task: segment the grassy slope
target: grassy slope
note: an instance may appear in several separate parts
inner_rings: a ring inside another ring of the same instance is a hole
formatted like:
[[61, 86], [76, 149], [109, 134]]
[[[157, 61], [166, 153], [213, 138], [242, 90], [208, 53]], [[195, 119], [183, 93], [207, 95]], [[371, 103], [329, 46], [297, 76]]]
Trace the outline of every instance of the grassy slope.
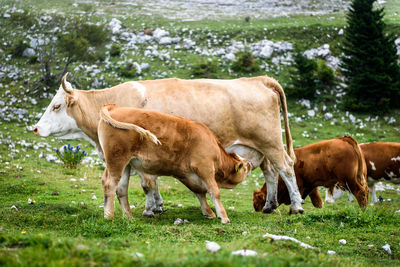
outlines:
[[[304, 207], [307, 213], [302, 216], [287, 216], [288, 206], [281, 206], [276, 214], [268, 215], [252, 212], [252, 191], [263, 183], [259, 169], [243, 183], [233, 190], [222, 190], [222, 199], [232, 223], [223, 227], [218, 220], [203, 219], [197, 199], [182, 185], [171, 177], [160, 178], [160, 190], [164, 199], [167, 212], [151, 220], [140, 217], [144, 207], [144, 195], [139, 185], [138, 177], [132, 177], [129, 194], [131, 204], [135, 205], [133, 221], [122, 220], [118, 204], [116, 218], [110, 221], [102, 219], [102, 215], [101, 168], [84, 166], [77, 173], [69, 174], [57, 165], [37, 156], [44, 150], [18, 145], [22, 139], [30, 143], [49, 142], [54, 149], [64, 144], [61, 140], [43, 139], [34, 136], [26, 131], [24, 124], [14, 122], [0, 124], [1, 142], [0, 149], [0, 265], [85, 265], [89, 264], [114, 265], [212, 265], [306, 265], [398, 265], [400, 256], [399, 220], [400, 214], [394, 212], [400, 208], [400, 197], [397, 191], [390, 190], [379, 193], [386, 199], [391, 198], [392, 202], [382, 202], [361, 212], [355, 203], [349, 205], [343, 197], [337, 204], [327, 204], [325, 208], [320, 210], [313, 208], [307, 199]], [[143, 22], [150, 26], [165, 25], [172, 33], [174, 29], [188, 27], [200, 33], [211, 31], [223, 36], [226, 30], [235, 39], [258, 39], [266, 37], [272, 40], [297, 40], [306, 47], [314, 47], [327, 42], [334, 48], [337, 29], [344, 25], [343, 16], [337, 16], [333, 19], [325, 16], [320, 18], [310, 17], [280, 18], [255, 21], [250, 25], [241, 21], [209, 22], [171, 22], [160, 19], [138, 18], [132, 19], [131, 23], [138, 25]], [[294, 118], [306, 114], [307, 110], [294, 102], [289, 100], [289, 111], [294, 114], [291, 118], [291, 129], [296, 145], [303, 145], [349, 133], [355, 135], [360, 142], [381, 141], [400, 141], [398, 112], [391, 114], [398, 122], [389, 126], [382, 117], [375, 122], [364, 122], [365, 116], [356, 116], [363, 119], [364, 128], [351, 124], [343, 112], [334, 112], [335, 120], [325, 121], [320, 111], [315, 118], [303, 117], [302, 122], [295, 122]], [[271, 242], [262, 237], [266, 232], [293, 236], [315, 247], [315, 250], [307, 250], [287, 241]], [[255, 250], [259, 253], [256, 258], [243, 258], [229, 255], [231, 251], [244, 248]], [[205, 240], [212, 240], [221, 244], [222, 250], [215, 255], [205, 251]], [[398, 13], [399, 0], [387, 2], [391, 6], [388, 21], [397, 24], [393, 10]], [[71, 12], [70, 1], [57, 1], [57, 9]], [[175, 69], [174, 76], [191, 77], [187, 70]], [[391, 245], [393, 255], [389, 256], [380, 248], [387, 243]], [[48, 8], [48, 1], [35, 1], [35, 8]], [[189, 220], [187, 224], [175, 226], [173, 223], [177, 217]], [[176, 56], [189, 63], [196, 58], [180, 54]], [[7, 88], [15, 94], [20, 90], [18, 84]], [[342, 238], [347, 239], [347, 245], [341, 245], [337, 242]], [[35, 200], [35, 205], [26, 204], [29, 197]], [[338, 255], [326, 255], [327, 250], [334, 250]], [[134, 255], [135, 251], [144, 254], [143, 259]], [[11, 205], [16, 205], [20, 211], [10, 210]], [[280, 74], [280, 80], [285, 81], [285, 74]], [[83, 141], [82, 146], [88, 149], [89, 145]], [[28, 7], [34, 1], [24, 1]], [[328, 105], [328, 111], [332, 112], [334, 108]], [[32, 110], [38, 111], [38, 107], [28, 107]], [[49, 101], [44, 101], [39, 104], [45, 106]], [[97, 196], [97, 200], [92, 200], [93, 194]], [[327, 33], [334, 36], [328, 39]], [[0, 90], [2, 96], [6, 89]], [[150, 62], [155, 65], [161, 62]], [[74, 183], [71, 178], [78, 179]]]

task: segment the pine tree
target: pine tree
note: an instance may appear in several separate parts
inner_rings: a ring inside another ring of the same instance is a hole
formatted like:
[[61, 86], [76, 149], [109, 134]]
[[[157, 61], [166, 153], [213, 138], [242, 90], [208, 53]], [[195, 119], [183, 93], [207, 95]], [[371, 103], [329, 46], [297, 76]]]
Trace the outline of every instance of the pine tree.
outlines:
[[314, 98], [318, 88], [317, 81], [317, 70], [318, 66], [316, 61], [312, 59], [308, 59], [302, 52], [298, 51], [294, 54], [294, 69], [290, 72], [291, 76], [291, 84], [286, 92], [288, 96], [292, 97], [310, 99]]
[[346, 89], [347, 95], [344, 102], [347, 109], [359, 111], [384, 112], [391, 108], [400, 107], [400, 69], [397, 61], [396, 48], [393, 35], [384, 35], [385, 25], [383, 21], [384, 12], [383, 8], [374, 9], [374, 4], [375, 0], [353, 0], [347, 18], [348, 26], [345, 32], [345, 39], [342, 49], [344, 53], [341, 66], [348, 85]]

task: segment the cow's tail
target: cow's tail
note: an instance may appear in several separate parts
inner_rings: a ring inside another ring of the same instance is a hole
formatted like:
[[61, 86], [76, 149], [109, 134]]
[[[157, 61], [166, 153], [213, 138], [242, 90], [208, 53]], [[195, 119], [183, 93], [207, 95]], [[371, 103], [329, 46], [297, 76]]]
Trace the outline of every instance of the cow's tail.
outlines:
[[273, 78], [266, 76], [264, 80], [264, 84], [269, 88], [271, 88], [276, 91], [279, 95], [280, 103], [281, 103], [284, 121], [285, 132], [286, 144], [286, 149], [288, 154], [293, 161], [296, 162], [296, 157], [293, 148], [293, 142], [292, 137], [290, 131], [288, 116], [286, 97], [283, 89], [281, 86], [278, 82], [278, 81]]
[[350, 144], [353, 148], [356, 154], [358, 161], [357, 179], [362, 186], [365, 186], [366, 184], [366, 178], [364, 175], [365, 171], [366, 172], [365, 168], [366, 169], [364, 157], [361, 151], [361, 149], [357, 142], [353, 137], [346, 135], [342, 138], [341, 137], [342, 140]]
[[100, 114], [101, 119], [106, 123], [115, 128], [129, 130], [133, 130], [139, 133], [140, 137], [143, 138], [147, 139], [151, 141], [156, 144], [160, 145], [161, 143], [155, 135], [151, 132], [141, 127], [134, 124], [122, 122], [116, 120], [112, 118], [109, 112], [109, 107], [106, 105], [101, 109]]

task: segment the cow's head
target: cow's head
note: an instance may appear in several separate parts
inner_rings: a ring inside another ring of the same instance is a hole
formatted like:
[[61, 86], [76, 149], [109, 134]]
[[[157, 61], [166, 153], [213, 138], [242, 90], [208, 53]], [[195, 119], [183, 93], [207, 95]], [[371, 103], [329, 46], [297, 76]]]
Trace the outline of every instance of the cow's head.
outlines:
[[33, 131], [36, 135], [45, 137], [52, 136], [63, 139], [75, 139], [84, 138], [87, 136], [79, 129], [75, 120], [67, 114], [67, 110], [69, 106], [71, 106], [75, 98], [76, 93], [69, 82], [66, 81], [67, 72], [62, 79], [62, 83], [59, 88], [59, 89], [39, 121], [34, 127]]
[[259, 190], [254, 190], [253, 193], [253, 206], [256, 212], [261, 212], [266, 202], [266, 184], [264, 183], [263, 187]]

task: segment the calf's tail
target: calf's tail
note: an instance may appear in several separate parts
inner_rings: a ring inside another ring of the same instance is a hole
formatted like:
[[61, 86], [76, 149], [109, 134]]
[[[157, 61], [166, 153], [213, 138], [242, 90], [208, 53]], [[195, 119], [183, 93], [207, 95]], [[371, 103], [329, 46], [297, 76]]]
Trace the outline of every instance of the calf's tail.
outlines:
[[112, 118], [109, 112], [109, 107], [106, 105], [101, 109], [100, 114], [101, 119], [106, 123], [111, 126], [115, 128], [129, 130], [133, 130], [139, 133], [140, 137], [149, 140], [154, 143], [158, 145], [162, 144], [161, 143], [155, 135], [151, 132], [141, 127], [131, 123], [127, 123], [118, 121]]

